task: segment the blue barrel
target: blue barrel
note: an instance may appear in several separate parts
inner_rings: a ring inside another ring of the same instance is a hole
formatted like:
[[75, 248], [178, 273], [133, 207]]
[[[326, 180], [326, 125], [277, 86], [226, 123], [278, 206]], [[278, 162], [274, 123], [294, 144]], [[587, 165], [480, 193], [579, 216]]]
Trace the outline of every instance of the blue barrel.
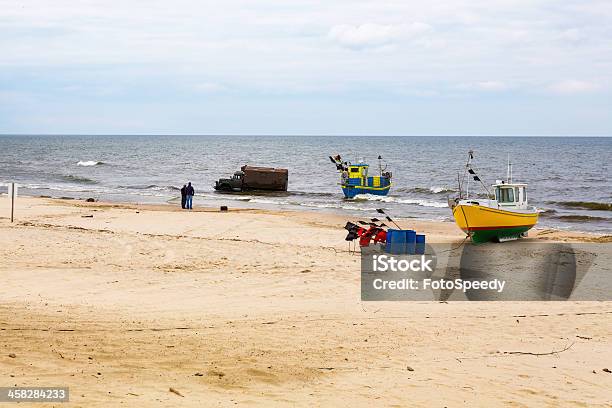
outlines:
[[425, 235], [423, 234], [416, 234], [416, 254], [424, 254], [425, 252]]
[[405, 244], [406, 240], [406, 233], [402, 230], [388, 229], [387, 233], [387, 237], [385, 251], [391, 254], [399, 254], [404, 253]]
[[399, 231], [397, 230], [388, 228], [387, 232], [385, 248], [385, 252], [390, 253], [391, 253], [391, 246], [396, 233]]
[[416, 248], [416, 232], [413, 230], [405, 230], [406, 241], [405, 252], [403, 253], [410, 254], [415, 254]]

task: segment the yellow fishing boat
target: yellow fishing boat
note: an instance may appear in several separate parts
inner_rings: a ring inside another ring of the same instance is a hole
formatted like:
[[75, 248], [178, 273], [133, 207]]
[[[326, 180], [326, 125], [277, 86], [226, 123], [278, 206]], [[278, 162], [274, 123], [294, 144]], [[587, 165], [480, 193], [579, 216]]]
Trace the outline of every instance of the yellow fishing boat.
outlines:
[[[472, 167], [473, 152], [470, 150], [463, 180], [459, 184], [459, 197], [449, 201], [449, 206], [452, 210], [453, 216], [458, 226], [471, 237], [473, 242], [480, 243], [491, 241], [496, 241], [500, 242], [525, 237], [528, 230], [535, 226], [538, 220], [538, 212], [536, 208], [528, 205], [526, 183], [512, 183], [512, 171], [510, 162], [508, 166], [508, 176], [506, 181], [498, 180], [492, 187], [494, 194], [486, 187]], [[485, 198], [474, 198], [469, 196], [469, 185], [470, 179], [481, 183], [487, 193]], [[463, 185], [467, 186], [463, 195]], [[467, 183], [464, 182], [467, 175]]]

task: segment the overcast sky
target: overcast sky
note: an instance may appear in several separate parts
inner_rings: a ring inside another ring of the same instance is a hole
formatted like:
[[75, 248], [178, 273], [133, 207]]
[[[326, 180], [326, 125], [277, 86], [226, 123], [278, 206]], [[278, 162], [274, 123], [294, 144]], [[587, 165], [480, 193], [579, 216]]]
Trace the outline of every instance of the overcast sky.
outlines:
[[262, 1], [202, 1], [190, 0], [152, 1], [0, 0], [0, 133], [128, 133], [438, 135], [612, 135], [612, 0], [545, 0], [313, 1], [270, 0]]

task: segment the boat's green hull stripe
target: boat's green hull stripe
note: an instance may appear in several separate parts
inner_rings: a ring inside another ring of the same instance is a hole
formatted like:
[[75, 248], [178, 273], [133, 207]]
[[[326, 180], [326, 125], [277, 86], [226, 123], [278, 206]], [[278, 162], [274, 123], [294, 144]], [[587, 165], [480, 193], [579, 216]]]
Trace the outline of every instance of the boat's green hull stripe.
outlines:
[[506, 228], [492, 229], [472, 231], [470, 234], [474, 243], [482, 243], [496, 240], [500, 238], [518, 237], [521, 234], [529, 230], [532, 227], [526, 226], [519, 226], [521, 227]]

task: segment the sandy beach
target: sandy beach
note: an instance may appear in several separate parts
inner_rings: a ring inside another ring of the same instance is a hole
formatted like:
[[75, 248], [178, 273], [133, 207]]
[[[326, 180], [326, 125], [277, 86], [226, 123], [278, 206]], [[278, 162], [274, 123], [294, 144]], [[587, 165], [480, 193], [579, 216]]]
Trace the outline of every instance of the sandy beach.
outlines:
[[[197, 209], [190, 213], [170, 206], [132, 205], [19, 197], [15, 224], [6, 219], [7, 198], [3, 195], [0, 222], [0, 268], [3, 280], [0, 290], [0, 375], [3, 386], [69, 386], [71, 407], [139, 406], [304, 406], [580, 406], [612, 406], [612, 347], [612, 302], [360, 302], [359, 256], [349, 254], [344, 240], [347, 217], [341, 215], [240, 209], [222, 213], [215, 209]], [[411, 221], [411, 225], [439, 242], [461, 242], [464, 234], [452, 223]], [[538, 229], [529, 235], [531, 240], [594, 242], [609, 241], [609, 237]]]

